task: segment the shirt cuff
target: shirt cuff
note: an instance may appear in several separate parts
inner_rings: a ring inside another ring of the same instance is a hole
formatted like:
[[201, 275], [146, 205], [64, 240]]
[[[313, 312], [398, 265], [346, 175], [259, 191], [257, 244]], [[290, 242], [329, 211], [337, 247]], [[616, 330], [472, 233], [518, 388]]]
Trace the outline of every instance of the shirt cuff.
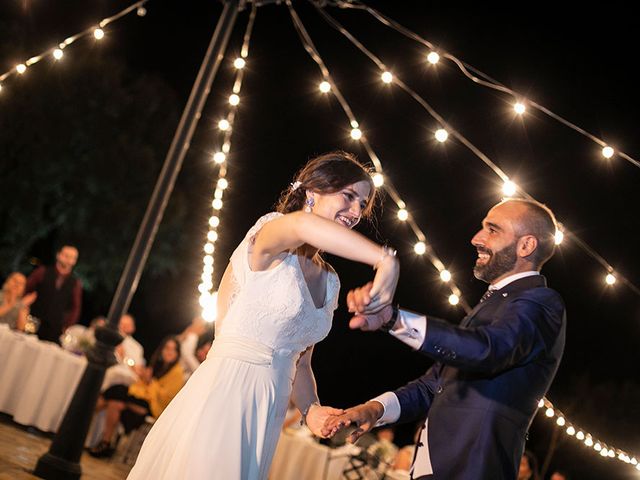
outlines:
[[386, 392], [370, 400], [380, 402], [384, 409], [383, 415], [377, 421], [375, 427], [395, 422], [400, 418], [401, 409], [398, 397], [392, 392]]
[[427, 321], [426, 316], [418, 313], [411, 312], [406, 310], [400, 309], [396, 323], [389, 333], [396, 338], [416, 350], [420, 349], [426, 337]]

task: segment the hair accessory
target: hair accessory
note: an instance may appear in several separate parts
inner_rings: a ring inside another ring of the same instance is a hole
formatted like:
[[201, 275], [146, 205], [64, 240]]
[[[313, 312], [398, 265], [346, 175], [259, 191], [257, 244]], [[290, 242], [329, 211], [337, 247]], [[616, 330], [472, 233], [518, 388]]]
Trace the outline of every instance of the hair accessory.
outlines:
[[291, 191], [295, 191], [296, 190], [300, 187], [301, 183], [300, 181], [296, 181], [290, 184]]
[[313, 212], [312, 211], [312, 209], [315, 203], [313, 197], [308, 197], [305, 201], [305, 203], [304, 212], [309, 213]]

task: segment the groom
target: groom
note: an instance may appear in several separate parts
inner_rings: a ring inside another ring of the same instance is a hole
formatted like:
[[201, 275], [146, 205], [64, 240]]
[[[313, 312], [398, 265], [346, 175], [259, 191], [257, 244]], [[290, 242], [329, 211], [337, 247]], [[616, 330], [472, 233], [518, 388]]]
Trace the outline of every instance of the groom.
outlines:
[[347, 410], [342, 416], [332, 418], [324, 425], [328, 434], [352, 423], [359, 427], [352, 435], [352, 441], [376, 425], [411, 421], [427, 416], [414, 459], [411, 478], [442, 480], [515, 480], [528, 429], [537, 409], [538, 401], [546, 394], [558, 367], [565, 344], [565, 309], [560, 294], [546, 287], [546, 280], [539, 272], [543, 264], [554, 254], [556, 225], [553, 213], [545, 206], [533, 201], [512, 199], [500, 203], [489, 210], [480, 230], [471, 241], [478, 254], [474, 270], [475, 277], [490, 284], [480, 303], [456, 326], [436, 318], [401, 310], [388, 306], [372, 314], [376, 301], [369, 297], [370, 284], [350, 292], [347, 301], [350, 311], [356, 312], [349, 326], [366, 330], [384, 330], [437, 362], [423, 376], [393, 392], [386, 392], [370, 401]]

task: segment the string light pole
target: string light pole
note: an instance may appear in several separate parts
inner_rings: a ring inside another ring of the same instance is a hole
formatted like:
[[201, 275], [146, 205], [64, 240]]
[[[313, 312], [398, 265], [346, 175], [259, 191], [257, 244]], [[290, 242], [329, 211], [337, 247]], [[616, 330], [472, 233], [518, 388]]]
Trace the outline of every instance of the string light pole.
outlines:
[[96, 330], [96, 346], [87, 354], [88, 364], [60, 427], [53, 440], [48, 452], [39, 458], [34, 473], [38, 477], [53, 480], [79, 480], [82, 472], [79, 461], [103, 380], [106, 368], [115, 363], [114, 349], [123, 340], [118, 331], [118, 322], [123, 313], [127, 311], [138, 284], [143, 269], [180, 169], [211, 86], [225, 52], [229, 38], [235, 24], [241, 1], [244, 7], [244, 0], [223, 0], [224, 6], [172, 142], [121, 277], [109, 311], [107, 326]]

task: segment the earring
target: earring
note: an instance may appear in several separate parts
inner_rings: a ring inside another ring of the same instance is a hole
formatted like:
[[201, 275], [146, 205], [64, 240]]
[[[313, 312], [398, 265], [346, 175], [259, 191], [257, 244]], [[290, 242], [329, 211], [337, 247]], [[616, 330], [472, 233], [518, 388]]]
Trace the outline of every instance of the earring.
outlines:
[[305, 203], [304, 212], [309, 213], [313, 212], [312, 211], [312, 209], [315, 203], [313, 197], [308, 197], [305, 201]]

